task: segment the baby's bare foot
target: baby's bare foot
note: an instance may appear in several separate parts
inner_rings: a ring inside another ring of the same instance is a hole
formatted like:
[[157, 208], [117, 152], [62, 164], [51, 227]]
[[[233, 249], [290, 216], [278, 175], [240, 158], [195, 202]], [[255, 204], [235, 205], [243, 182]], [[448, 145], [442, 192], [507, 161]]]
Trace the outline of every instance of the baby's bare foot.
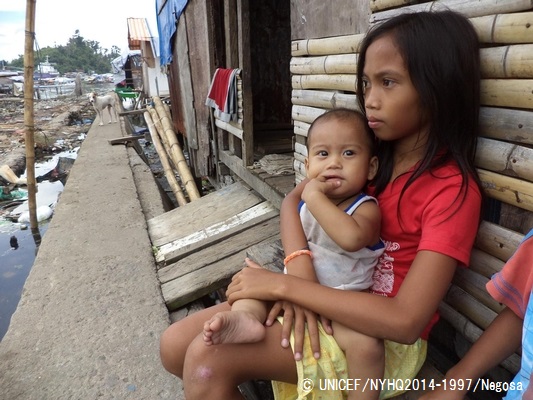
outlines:
[[265, 335], [265, 327], [253, 314], [246, 311], [230, 311], [217, 313], [208, 321], [204, 325], [203, 337], [206, 345], [211, 345], [235, 343], [252, 343], [261, 341]]

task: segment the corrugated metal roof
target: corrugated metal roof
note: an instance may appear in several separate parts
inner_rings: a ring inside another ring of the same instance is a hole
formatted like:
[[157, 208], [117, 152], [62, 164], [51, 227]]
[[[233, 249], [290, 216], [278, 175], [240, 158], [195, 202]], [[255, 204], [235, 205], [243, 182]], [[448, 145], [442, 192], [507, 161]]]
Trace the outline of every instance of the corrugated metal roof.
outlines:
[[128, 43], [130, 50], [140, 50], [142, 41], [152, 41], [152, 36], [145, 18], [127, 18], [128, 32]]

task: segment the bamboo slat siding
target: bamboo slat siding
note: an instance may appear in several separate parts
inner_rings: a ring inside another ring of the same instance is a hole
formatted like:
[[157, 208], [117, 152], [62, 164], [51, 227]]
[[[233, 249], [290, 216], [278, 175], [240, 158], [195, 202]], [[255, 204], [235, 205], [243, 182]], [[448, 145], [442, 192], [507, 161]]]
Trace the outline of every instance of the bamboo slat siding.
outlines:
[[[502, 202], [508, 209], [525, 214], [533, 223], [533, 117], [533, 1], [517, 0], [502, 1], [492, 0], [445, 0], [420, 3], [408, 0], [372, 0], [370, 23], [376, 24], [400, 13], [421, 11], [445, 7], [459, 12], [468, 17], [474, 26], [481, 42], [480, 52], [482, 73], [480, 123], [482, 136], [479, 141], [476, 164], [487, 195]], [[312, 121], [327, 110], [340, 107], [357, 108], [355, 92], [358, 47], [364, 35], [359, 34], [320, 39], [299, 40], [292, 42], [292, 57], [290, 65], [293, 85], [292, 98], [295, 141], [294, 166], [296, 183], [304, 178], [307, 132]], [[475, 341], [502, 308], [485, 293], [484, 285], [493, 273], [499, 270], [514, 251], [522, 238], [522, 233], [505, 228], [501, 221], [497, 224], [484, 221], [480, 227], [469, 270], [458, 273], [449, 292], [441, 306], [441, 314], [468, 340]], [[518, 370], [520, 355], [513, 355], [501, 365], [513, 373]]]

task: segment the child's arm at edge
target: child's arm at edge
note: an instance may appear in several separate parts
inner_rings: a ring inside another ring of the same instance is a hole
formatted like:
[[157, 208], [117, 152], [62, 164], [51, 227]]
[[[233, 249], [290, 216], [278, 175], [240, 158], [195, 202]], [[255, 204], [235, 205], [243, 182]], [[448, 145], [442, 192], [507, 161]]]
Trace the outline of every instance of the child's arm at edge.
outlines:
[[[463, 399], [467, 393], [468, 389], [473, 390], [478, 379], [482, 377], [486, 372], [503, 361], [509, 356], [519, 347], [521, 343], [523, 320], [510, 309], [506, 307], [500, 313], [494, 320], [466, 354], [457, 364], [448, 371], [444, 379], [451, 384], [446, 384], [446, 391], [444, 384], [435, 391], [424, 394], [419, 400], [456, 400]], [[450, 390], [455, 386], [450, 383], [457, 382], [464, 383], [471, 382], [470, 388], [466, 387], [465, 390]]]

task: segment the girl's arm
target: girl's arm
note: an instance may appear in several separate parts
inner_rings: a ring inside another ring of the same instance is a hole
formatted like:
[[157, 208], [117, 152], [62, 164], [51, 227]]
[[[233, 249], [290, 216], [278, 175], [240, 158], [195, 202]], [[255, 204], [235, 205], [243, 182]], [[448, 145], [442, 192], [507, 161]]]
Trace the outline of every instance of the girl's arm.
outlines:
[[468, 387], [463, 388], [463, 390], [451, 390], [459, 383], [470, 383], [470, 391], [476, 386], [477, 380], [481, 377], [489, 370], [500, 363], [513, 353], [520, 345], [522, 333], [523, 320], [508, 308], [504, 308], [494, 320], [458, 364], [457, 364], [447, 372], [445, 379], [449, 382], [446, 386], [446, 391], [443, 385], [437, 390], [422, 396], [420, 400], [456, 400], [463, 399], [468, 391]]
[[[457, 263], [456, 259], [431, 251], [419, 251], [396, 297], [386, 297], [364, 292], [343, 291], [323, 286], [317, 283], [291, 276], [273, 273], [261, 268], [245, 268], [234, 277], [228, 289], [228, 296], [230, 303], [241, 298], [252, 298], [266, 300], [287, 300], [308, 309], [366, 335], [378, 338], [387, 339], [402, 343], [414, 343], [427, 325], [445, 294], [452, 279]], [[248, 265], [258, 267], [258, 265], [248, 260]]]
[[[284, 320], [281, 337], [282, 347], [288, 347], [292, 329], [294, 329], [294, 349], [295, 359], [299, 360], [303, 351], [303, 344], [307, 325], [313, 354], [320, 355], [320, 346], [316, 314], [292, 303], [287, 301], [276, 301], [267, 316], [266, 325], [270, 327], [279, 314], [283, 311]], [[298, 208], [302, 192], [308, 180], [300, 182], [284, 199], [280, 209], [280, 234], [285, 255], [287, 256], [295, 251], [307, 248], [308, 244], [301, 223]], [[287, 273], [313, 282], [318, 282], [311, 258], [307, 255], [299, 255], [286, 264]], [[326, 323], [325, 330], [331, 330]]]

